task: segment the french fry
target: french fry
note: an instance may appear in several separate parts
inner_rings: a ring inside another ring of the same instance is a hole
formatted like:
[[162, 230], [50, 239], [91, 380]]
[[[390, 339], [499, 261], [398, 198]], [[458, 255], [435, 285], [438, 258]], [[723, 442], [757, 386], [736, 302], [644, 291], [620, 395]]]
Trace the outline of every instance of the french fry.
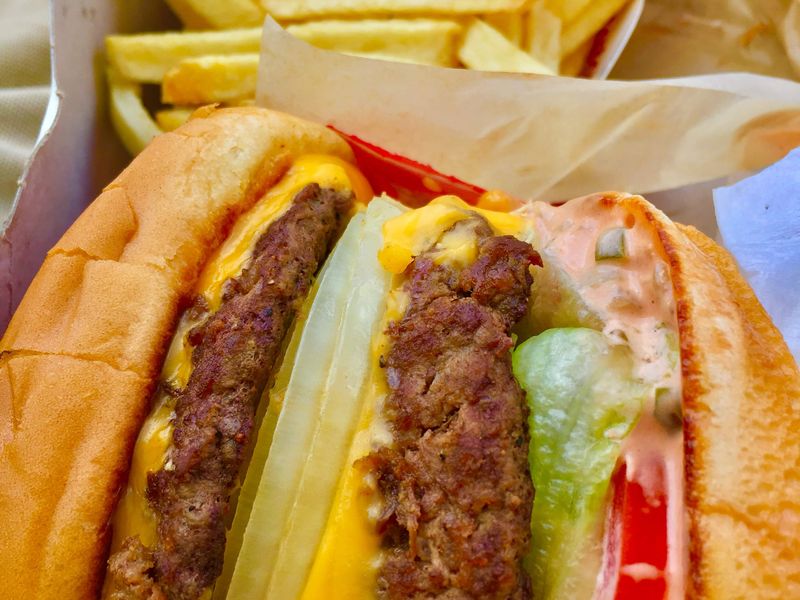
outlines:
[[572, 77], [578, 77], [582, 72], [585, 66], [593, 45], [593, 40], [589, 39], [577, 49], [570, 54], [564, 57], [561, 63], [560, 69], [563, 76]]
[[382, 20], [372, 19], [350, 21], [336, 20], [323, 20], [288, 26], [287, 31], [294, 36], [320, 48], [358, 55], [399, 60], [405, 62], [445, 66], [453, 66], [457, 63], [456, 54], [458, 38], [462, 28], [460, 24], [451, 20], [418, 18]]
[[556, 73], [513, 44], [498, 31], [480, 19], [475, 18], [470, 23], [466, 30], [458, 55], [462, 63], [469, 68], [487, 71], [496, 71], [530, 73], [546, 75], [552, 75]]
[[615, 15], [627, 4], [629, 0], [593, 0], [590, 6], [574, 20], [568, 23], [563, 30], [561, 40], [562, 51], [565, 56], [575, 51], [584, 43], [596, 35], [611, 18]]
[[191, 29], [201, 29], [208, 28], [223, 29], [262, 26], [265, 16], [265, 12], [257, 0], [166, 0], [170, 7], [187, 27]]
[[126, 81], [109, 71], [110, 111], [112, 123], [123, 144], [131, 155], [135, 155], [142, 151], [149, 142], [162, 131], [153, 120], [142, 103], [140, 85]]
[[[555, 75], [578, 75], [584, 66], [595, 35], [629, 0], [224, 0], [166, 0], [188, 28], [207, 30], [109, 36], [106, 41], [108, 59], [112, 121], [128, 151], [135, 155], [157, 134], [175, 129], [187, 120], [196, 106], [215, 103], [234, 105], [252, 103], [255, 93], [261, 36], [260, 26], [266, 13], [289, 23], [286, 30], [294, 36], [320, 48], [373, 59], [452, 67], [460, 64], [470, 69]], [[162, 101], [175, 106], [158, 111], [153, 119], [141, 102], [141, 83], [161, 83]]]
[[131, 81], [147, 83], [160, 83], [168, 71], [185, 59], [210, 54], [219, 55], [230, 54], [259, 53], [261, 34], [260, 28], [234, 30], [194, 32], [174, 32], [128, 35], [111, 35], [106, 38], [106, 50], [110, 65], [122, 76]]
[[543, 0], [536, 0], [526, 16], [526, 40], [524, 49], [538, 61], [554, 71], [559, 71], [559, 66], [562, 59], [561, 48], [561, 34], [562, 20], [549, 10]]
[[165, 0], [167, 4], [180, 20], [186, 29], [193, 30], [198, 30], [213, 29], [213, 26], [199, 14], [197, 14], [187, 0]]
[[234, 102], [255, 96], [258, 65], [258, 54], [205, 55], [184, 60], [166, 74], [161, 87], [161, 100], [168, 104], [196, 105], [217, 102]]
[[164, 131], [173, 131], [186, 122], [195, 110], [194, 108], [182, 108], [178, 108], [164, 109], [157, 112], [156, 115], [156, 121], [159, 127]]
[[212, 55], [185, 59], [167, 73], [162, 83], [162, 102], [180, 105], [199, 105], [217, 102], [234, 102], [253, 97], [255, 93], [258, 62], [259, 58], [258, 54], [241, 54], [237, 55]]
[[494, 28], [499, 31], [510, 41], [517, 46], [522, 48], [524, 37], [523, 13], [508, 13], [499, 13], [482, 15], [482, 19]]
[[261, 0], [263, 8], [276, 19], [297, 20], [331, 17], [360, 17], [367, 15], [397, 16], [414, 14], [437, 15], [455, 15], [506, 12], [517, 12], [523, 9], [528, 0]]
[[562, 21], [569, 22], [575, 19], [583, 12], [589, 8], [596, 0], [546, 0], [547, 9], [552, 13], [559, 17]]

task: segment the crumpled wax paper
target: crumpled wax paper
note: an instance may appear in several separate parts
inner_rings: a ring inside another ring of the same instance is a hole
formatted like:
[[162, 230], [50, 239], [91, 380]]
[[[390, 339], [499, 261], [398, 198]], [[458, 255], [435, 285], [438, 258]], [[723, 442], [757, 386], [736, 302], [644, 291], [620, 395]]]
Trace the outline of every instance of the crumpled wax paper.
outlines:
[[484, 187], [500, 188], [521, 197], [555, 201], [610, 188], [642, 192], [665, 190], [762, 168], [800, 144], [800, 83], [754, 75], [725, 75], [653, 82], [615, 82], [480, 72], [383, 62], [347, 56], [316, 49], [284, 33], [275, 23], [265, 24], [257, 103], [330, 124], [348, 133], [362, 134], [367, 140]]
[[721, 240], [736, 258], [742, 271], [775, 324], [780, 329], [796, 360], [800, 363], [800, 150], [795, 150], [783, 160], [758, 174], [728, 187], [714, 190], [714, 203]]
[[795, 0], [647, 0], [646, 6], [636, 31], [612, 74], [613, 79], [644, 79], [739, 71], [788, 78], [800, 78], [800, 3]]

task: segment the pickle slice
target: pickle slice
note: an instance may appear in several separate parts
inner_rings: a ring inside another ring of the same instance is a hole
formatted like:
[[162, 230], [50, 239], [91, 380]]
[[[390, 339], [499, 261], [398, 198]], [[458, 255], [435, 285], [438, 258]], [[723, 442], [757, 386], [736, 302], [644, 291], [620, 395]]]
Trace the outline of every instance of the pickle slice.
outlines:
[[597, 240], [595, 252], [595, 259], [598, 261], [602, 260], [623, 258], [627, 256], [625, 236], [625, 227], [619, 227], [610, 229], [601, 234]]

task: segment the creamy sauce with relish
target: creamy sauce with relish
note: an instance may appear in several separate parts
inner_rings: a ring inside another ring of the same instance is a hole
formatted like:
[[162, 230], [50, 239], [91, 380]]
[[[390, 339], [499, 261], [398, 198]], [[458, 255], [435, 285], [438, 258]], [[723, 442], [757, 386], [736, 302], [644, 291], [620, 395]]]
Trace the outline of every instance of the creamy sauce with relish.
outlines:
[[[682, 393], [675, 297], [668, 263], [655, 230], [636, 202], [625, 202], [626, 195], [598, 194], [570, 201], [559, 208], [539, 202], [523, 208], [520, 212], [531, 216], [535, 225], [534, 244], [546, 265], [559, 269], [566, 277], [567, 284], [581, 298], [589, 314], [603, 324], [603, 331], [613, 342], [629, 345], [635, 358], [635, 375], [653, 388], [637, 424], [623, 443], [621, 457], [627, 465], [627, 478], [640, 484], [652, 503], [664, 495], [674, 501], [667, 508], [668, 556], [665, 577], [671, 599], [684, 598], [688, 554], [684, 504], [683, 438], [679, 423], [679, 410]], [[622, 573], [638, 579], [656, 577], [660, 571], [653, 565], [639, 563], [624, 567]], [[601, 249], [608, 234], [618, 238], [611, 253]], [[663, 465], [667, 490], [661, 489], [662, 481], [656, 476], [658, 463]]]

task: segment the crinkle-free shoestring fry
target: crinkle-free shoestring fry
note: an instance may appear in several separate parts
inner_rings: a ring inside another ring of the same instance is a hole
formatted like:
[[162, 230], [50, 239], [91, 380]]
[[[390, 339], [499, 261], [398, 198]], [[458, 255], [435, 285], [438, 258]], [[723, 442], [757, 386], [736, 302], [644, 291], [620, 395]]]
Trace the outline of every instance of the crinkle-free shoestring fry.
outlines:
[[[167, 0], [186, 28], [182, 31], [109, 36], [106, 40], [107, 59], [115, 79], [110, 86], [113, 121], [126, 147], [135, 154], [160, 130], [173, 130], [188, 118], [196, 107], [210, 103], [233, 105], [251, 102], [255, 96], [256, 76], [262, 24], [267, 15], [276, 19], [293, 35], [319, 48], [363, 57], [432, 66], [553, 75], [578, 75], [583, 71], [596, 36], [631, 0], [225, 0]], [[160, 85], [161, 107], [142, 101], [142, 86]]]

